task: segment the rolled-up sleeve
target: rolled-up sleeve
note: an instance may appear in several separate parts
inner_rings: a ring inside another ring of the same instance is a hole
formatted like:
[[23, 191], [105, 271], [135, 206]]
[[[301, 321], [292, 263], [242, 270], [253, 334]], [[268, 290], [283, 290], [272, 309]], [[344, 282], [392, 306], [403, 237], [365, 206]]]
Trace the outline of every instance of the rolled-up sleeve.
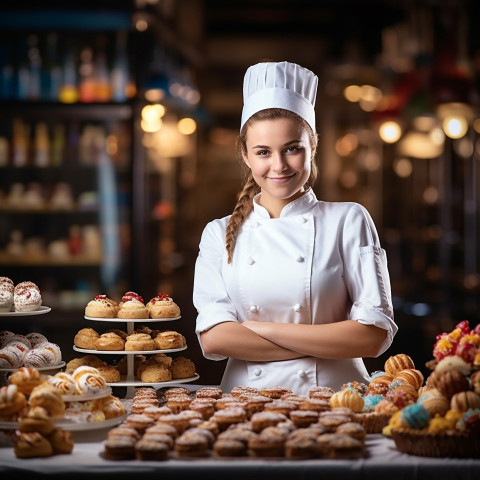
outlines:
[[213, 360], [222, 360], [228, 357], [215, 354], [207, 354], [203, 351], [203, 347], [200, 338], [201, 333], [220, 323], [231, 321], [238, 321], [237, 311], [227, 293], [222, 274], [222, 268], [225, 252], [225, 233], [226, 219], [220, 219], [209, 222], [202, 233], [199, 249], [199, 253], [196, 261], [195, 268], [193, 291], [193, 303], [198, 312], [195, 329], [204, 357]]
[[351, 208], [345, 220], [341, 245], [344, 262], [344, 277], [352, 303], [349, 318], [367, 325], [374, 325], [387, 331], [387, 335], [377, 355], [378, 356], [385, 352], [391, 345], [398, 328], [394, 321], [394, 315], [391, 294], [390, 276], [388, 272], [386, 252], [381, 248], [377, 232], [374, 223], [366, 209], [357, 204]]

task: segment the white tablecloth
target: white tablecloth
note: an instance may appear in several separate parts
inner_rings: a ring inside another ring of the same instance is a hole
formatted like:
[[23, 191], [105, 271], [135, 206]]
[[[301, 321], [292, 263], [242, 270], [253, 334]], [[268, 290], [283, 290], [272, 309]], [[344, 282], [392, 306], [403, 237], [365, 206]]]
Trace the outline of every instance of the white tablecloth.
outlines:
[[403, 454], [398, 452], [393, 441], [381, 435], [368, 435], [366, 442], [367, 457], [356, 460], [326, 460], [322, 459], [308, 460], [264, 459], [248, 458], [230, 459], [208, 458], [183, 460], [173, 459], [158, 462], [133, 460], [123, 461], [110, 461], [102, 458], [103, 442], [106, 438], [108, 430], [96, 430], [88, 432], [74, 432], [75, 442], [73, 453], [69, 455], [59, 455], [46, 458], [22, 459], [15, 458], [12, 446], [0, 448], [0, 478], [34, 479], [46, 476], [71, 480], [78, 479], [106, 478], [113, 480], [124, 478], [143, 480], [151, 479], [162, 480], [184, 480], [191, 479], [226, 480], [262, 478], [263, 479], [293, 479], [338, 480], [342, 479], [407, 480], [423, 479], [442, 480], [478, 480], [480, 476], [480, 459], [455, 459], [416, 457]]

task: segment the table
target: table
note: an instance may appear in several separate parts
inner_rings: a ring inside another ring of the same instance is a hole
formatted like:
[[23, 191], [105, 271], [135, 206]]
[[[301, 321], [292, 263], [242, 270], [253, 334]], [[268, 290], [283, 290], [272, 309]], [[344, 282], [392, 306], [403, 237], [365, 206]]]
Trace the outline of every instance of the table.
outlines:
[[21, 479], [25, 478], [34, 479], [46, 477], [73, 480], [100, 478], [111, 480], [123, 479], [146, 480], [179, 480], [198, 479], [219, 480], [250, 480], [255, 478], [282, 480], [318, 479], [327, 480], [333, 479], [412, 480], [420, 479], [449, 480], [478, 480], [480, 476], [480, 459], [455, 459], [416, 457], [400, 453], [396, 450], [394, 441], [379, 434], [367, 435], [366, 444], [367, 457], [356, 460], [334, 460], [316, 459], [312, 460], [262, 459], [251, 458], [231, 459], [205, 458], [201, 459], [155, 461], [109, 461], [102, 458], [101, 454], [103, 450], [102, 442], [106, 439], [108, 430], [97, 430], [89, 432], [74, 432], [75, 446], [72, 454], [54, 456], [46, 458], [20, 459], [16, 458], [11, 447], [0, 448], [0, 478], [4, 480], [12, 478]]

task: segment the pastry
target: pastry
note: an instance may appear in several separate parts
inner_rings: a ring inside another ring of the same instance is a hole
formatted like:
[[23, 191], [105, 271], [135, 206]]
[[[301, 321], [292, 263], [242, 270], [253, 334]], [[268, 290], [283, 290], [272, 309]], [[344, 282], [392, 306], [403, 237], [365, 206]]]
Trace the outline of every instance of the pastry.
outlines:
[[14, 284], [12, 280], [7, 277], [0, 277], [0, 312], [8, 312], [13, 310], [14, 300]]
[[30, 394], [28, 402], [31, 407], [38, 406], [42, 407], [53, 417], [62, 417], [65, 411], [65, 404], [61, 396], [61, 393], [52, 385], [46, 383], [40, 385], [33, 389], [32, 393]]
[[287, 431], [273, 427], [268, 427], [259, 434], [251, 438], [248, 443], [249, 450], [252, 456], [257, 457], [284, 457], [285, 445], [288, 435]]
[[77, 332], [74, 338], [74, 343], [77, 347], [85, 349], [94, 350], [96, 349], [95, 344], [96, 341], [100, 336], [98, 332], [91, 328], [83, 328]]
[[104, 455], [106, 459], [113, 460], [124, 460], [131, 459], [135, 458], [135, 448], [136, 440], [133, 438], [125, 436], [116, 436], [107, 438], [104, 444]]
[[345, 390], [341, 390], [335, 393], [330, 399], [330, 405], [332, 408], [339, 407], [346, 407], [350, 408], [354, 412], [360, 412], [363, 410], [364, 402], [363, 397], [355, 390], [351, 390], [347, 389]]
[[182, 395], [189, 395], [191, 392], [185, 387], [170, 387], [163, 391], [163, 396], [166, 400], [167, 399], [171, 397]]
[[0, 416], [8, 416], [14, 414], [18, 412], [27, 405], [27, 401], [25, 395], [19, 391], [17, 385], [9, 385], [0, 387]]
[[176, 318], [180, 317], [180, 309], [179, 307], [168, 294], [162, 293], [152, 298], [147, 304], [147, 308], [150, 318]]
[[140, 375], [140, 381], [147, 383], [157, 383], [171, 381], [172, 379], [172, 373], [169, 367], [161, 364], [155, 363], [151, 363], [142, 368], [142, 371]]
[[117, 314], [118, 307], [116, 302], [105, 295], [96, 295], [93, 300], [88, 303], [85, 309], [85, 316], [93, 318], [115, 318]]
[[286, 416], [280, 413], [269, 412], [267, 411], [263, 411], [261, 412], [257, 412], [251, 416], [250, 421], [253, 431], [258, 433], [268, 427], [275, 426], [279, 423], [288, 420]]
[[113, 328], [106, 330], [105, 333], [114, 333], [116, 334], [124, 340], [126, 340], [126, 337], [129, 335], [124, 331], [119, 329]]
[[24, 358], [23, 363], [24, 367], [40, 368], [57, 365], [58, 363], [55, 362], [56, 356], [51, 350], [39, 347], [41, 348], [35, 348], [28, 351]]
[[408, 369], [404, 369], [397, 373], [393, 379], [393, 383], [394, 382], [406, 383], [413, 386], [417, 390], [423, 385], [424, 379], [422, 372], [416, 369]]
[[14, 334], [13, 336], [9, 338], [5, 345], [5, 347], [14, 347], [18, 348], [23, 351], [26, 352], [32, 348], [32, 346], [30, 342], [26, 336], [18, 334]]
[[36, 368], [26, 367], [21, 367], [21, 368], [12, 373], [9, 379], [10, 384], [14, 384], [17, 385], [19, 391], [24, 394], [29, 395], [34, 388], [42, 383], [46, 381], [47, 377], [41, 374]]
[[202, 416], [204, 420], [208, 420], [215, 412], [215, 407], [214, 403], [210, 400], [206, 398], [197, 398], [192, 400], [189, 405], [189, 409], [199, 412]]
[[104, 365], [96, 367], [101, 376], [105, 379], [105, 382], [110, 383], [115, 383], [120, 381], [120, 371], [115, 366], [111, 365]]
[[330, 398], [335, 392], [332, 388], [324, 386], [316, 386], [318, 387], [314, 387], [309, 391], [308, 396], [312, 398], [319, 398], [325, 400], [329, 400]]
[[149, 318], [147, 309], [141, 296], [133, 292], [127, 292], [122, 298], [122, 300], [119, 305], [119, 308], [117, 314], [117, 318], [128, 319], [145, 319]]
[[317, 435], [313, 434], [306, 434], [302, 435], [293, 435], [288, 437], [285, 443], [285, 454], [287, 458], [296, 459], [304, 459], [315, 458], [317, 454], [316, 445], [316, 441]]
[[134, 398], [130, 409], [131, 413], [143, 413], [146, 408], [149, 407], [158, 407], [159, 403], [157, 399], [155, 398], [150, 398], [144, 397], [146, 398], [139, 397], [141, 398]]
[[127, 413], [126, 409], [122, 403], [119, 398], [112, 395], [107, 396], [96, 400], [96, 407], [104, 413], [106, 419], [117, 418]]
[[38, 345], [36, 347], [37, 350], [46, 350], [52, 353], [53, 357], [53, 365], [58, 365], [61, 363], [62, 359], [62, 355], [60, 347], [56, 344], [51, 342], [45, 342]]
[[48, 342], [48, 338], [43, 335], [39, 333], [35, 332], [31, 332], [24, 336], [28, 339], [31, 345], [31, 348], [35, 348], [38, 345]]
[[247, 447], [244, 442], [235, 439], [225, 438], [218, 438], [215, 442], [213, 446], [213, 450], [216, 455], [220, 457], [236, 457], [245, 456], [247, 452]]
[[385, 363], [384, 367], [386, 373], [394, 377], [402, 370], [407, 369], [416, 369], [413, 360], [408, 355], [404, 354], [398, 354], [388, 358]]
[[109, 332], [101, 335], [95, 341], [94, 346], [96, 350], [113, 351], [117, 351], [124, 350], [125, 346], [125, 342], [120, 336], [113, 332]]
[[352, 437], [362, 441], [366, 438], [366, 431], [364, 427], [360, 423], [354, 422], [346, 422], [339, 425], [336, 430], [336, 433], [346, 434]]
[[165, 405], [171, 409], [173, 413], [180, 413], [180, 412], [188, 409], [193, 399], [190, 395], [179, 395], [177, 396], [172, 396], [168, 398]]
[[73, 434], [69, 431], [61, 429], [54, 429], [47, 437], [51, 445], [53, 450], [53, 454], [68, 454], [72, 453], [74, 447], [74, 443]]
[[8, 342], [15, 334], [12, 332], [8, 330], [1, 330], [0, 333], [0, 348], [3, 348]]
[[178, 457], [197, 457], [206, 456], [208, 452], [208, 440], [204, 435], [197, 433], [186, 431], [179, 436], [175, 441], [174, 449]]
[[290, 412], [299, 408], [299, 405], [293, 402], [288, 402], [290, 401], [280, 399], [276, 399], [271, 402], [266, 404], [264, 408], [264, 411], [274, 412], [278, 413], [282, 413], [283, 415], [288, 416]]
[[148, 334], [138, 333], [133, 333], [127, 336], [125, 344], [125, 351], [150, 351], [155, 349], [155, 345], [154, 341]]
[[422, 395], [418, 398], [417, 402], [424, 406], [429, 412], [432, 417], [438, 414], [443, 417], [450, 408], [450, 401], [436, 389], [431, 389], [429, 390], [425, 390]]
[[470, 389], [468, 378], [459, 371], [448, 371], [441, 373], [435, 371], [430, 374], [425, 385], [429, 388], [434, 388], [450, 400], [455, 393], [468, 390]]
[[130, 414], [124, 421], [125, 425], [129, 426], [133, 428], [142, 433], [149, 427], [151, 427], [156, 422], [152, 418], [146, 415], [142, 414]]
[[156, 440], [150, 437], [151, 438], [143, 438], [135, 444], [135, 455], [137, 459], [142, 460], [164, 460], [168, 458], [168, 454], [170, 449], [166, 443]]
[[195, 391], [195, 395], [197, 399], [198, 398], [218, 399], [222, 397], [223, 393], [222, 389], [218, 387], [210, 386], [206, 386], [208, 387], [202, 387]]
[[143, 413], [148, 416], [156, 420], [165, 415], [169, 415], [173, 413], [171, 409], [165, 406], [157, 406], [149, 405], [151, 406], [147, 406], [143, 409]]
[[196, 372], [196, 368], [192, 360], [185, 357], [176, 357], [172, 362], [171, 367], [172, 375], [173, 379], [189, 378], [194, 376]]
[[14, 346], [8, 346], [8, 345], [0, 350], [0, 362], [1, 368], [9, 368], [7, 369], [18, 368], [24, 364], [24, 360], [26, 356], [26, 352], [25, 351]]
[[247, 413], [245, 409], [241, 407], [229, 407], [224, 409], [216, 411], [214, 415], [210, 418], [218, 424], [220, 432], [226, 430], [229, 426], [246, 421], [247, 417]]
[[141, 439], [142, 435], [135, 429], [134, 428], [123, 425], [119, 425], [119, 426], [114, 428], [108, 431], [107, 438], [109, 438], [117, 436], [123, 436], [130, 437], [137, 441]]
[[154, 340], [156, 348], [160, 350], [173, 349], [177, 349], [182, 348], [186, 346], [186, 341], [185, 337], [181, 334], [175, 331], [169, 330], [158, 333]]
[[[138, 355], [134, 355], [134, 372], [137, 373], [139, 367], [147, 360], [145, 356], [140, 354], [136, 354]], [[117, 368], [121, 374], [126, 374], [127, 372], [127, 356], [123, 356], [120, 360], [116, 366], [117, 366]]]
[[145, 430], [144, 435], [167, 435], [173, 439], [177, 438], [179, 434], [177, 429], [175, 426], [165, 423], [158, 423], [157, 423], [150, 427]]
[[305, 410], [323, 412], [331, 409], [330, 400], [312, 397], [306, 397], [299, 407], [300, 410]]
[[25, 433], [17, 431], [14, 438], [14, 452], [16, 457], [19, 458], [47, 457], [53, 455], [53, 448], [49, 441], [41, 434], [37, 432], [31, 432]]
[[354, 459], [361, 458], [364, 453], [364, 442], [345, 434], [331, 433], [333, 434], [324, 434], [317, 437], [317, 446], [320, 456], [329, 458], [340, 459]]
[[453, 410], [458, 410], [464, 412], [468, 410], [480, 409], [480, 395], [472, 391], [463, 391], [454, 394], [450, 401], [450, 408]]
[[76, 383], [72, 375], [65, 372], [58, 372], [54, 375], [49, 377], [47, 381], [57, 389], [59, 390], [62, 395], [76, 395]]
[[87, 366], [81, 366], [76, 369], [72, 374], [73, 378], [76, 383], [76, 390], [77, 394], [82, 395], [89, 395], [96, 394], [102, 391], [106, 388], [106, 383], [103, 377], [96, 368]]
[[309, 426], [313, 423], [317, 422], [319, 417], [319, 412], [314, 411], [300, 410], [294, 410], [290, 412], [290, 418], [297, 428], [304, 428]]
[[259, 394], [269, 398], [272, 399], [279, 399], [284, 395], [288, 394], [293, 393], [290, 389], [282, 386], [275, 386], [273, 387], [268, 387], [264, 388], [259, 391]]
[[30, 281], [26, 281], [20, 283], [15, 286], [14, 293], [14, 307], [15, 311], [22, 312], [27, 312], [34, 311], [38, 310], [42, 303], [42, 299], [41, 295], [40, 290], [37, 285]]
[[65, 372], [71, 374], [77, 368], [81, 366], [85, 366], [85, 365], [97, 368], [101, 366], [105, 366], [107, 364], [96, 355], [92, 354], [89, 354], [82, 357], [75, 358], [70, 361], [66, 364], [66, 368]]
[[20, 418], [18, 425], [18, 429], [22, 432], [38, 432], [44, 435], [50, 434], [54, 428], [53, 420], [47, 411], [42, 406], [30, 407], [25, 417]]
[[179, 435], [181, 434], [190, 427], [189, 420], [188, 418], [179, 414], [172, 414], [170, 415], [165, 415], [156, 420], [156, 425], [163, 424], [173, 426], [177, 431]]

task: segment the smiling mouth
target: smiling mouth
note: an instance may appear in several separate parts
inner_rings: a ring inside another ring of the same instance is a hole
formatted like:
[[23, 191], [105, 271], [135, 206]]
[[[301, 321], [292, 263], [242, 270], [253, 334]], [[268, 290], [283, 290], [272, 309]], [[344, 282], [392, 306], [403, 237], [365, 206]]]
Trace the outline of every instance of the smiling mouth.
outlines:
[[295, 176], [295, 174], [290, 174], [292, 175], [281, 177], [268, 177], [272, 182], [277, 183], [285, 183]]

